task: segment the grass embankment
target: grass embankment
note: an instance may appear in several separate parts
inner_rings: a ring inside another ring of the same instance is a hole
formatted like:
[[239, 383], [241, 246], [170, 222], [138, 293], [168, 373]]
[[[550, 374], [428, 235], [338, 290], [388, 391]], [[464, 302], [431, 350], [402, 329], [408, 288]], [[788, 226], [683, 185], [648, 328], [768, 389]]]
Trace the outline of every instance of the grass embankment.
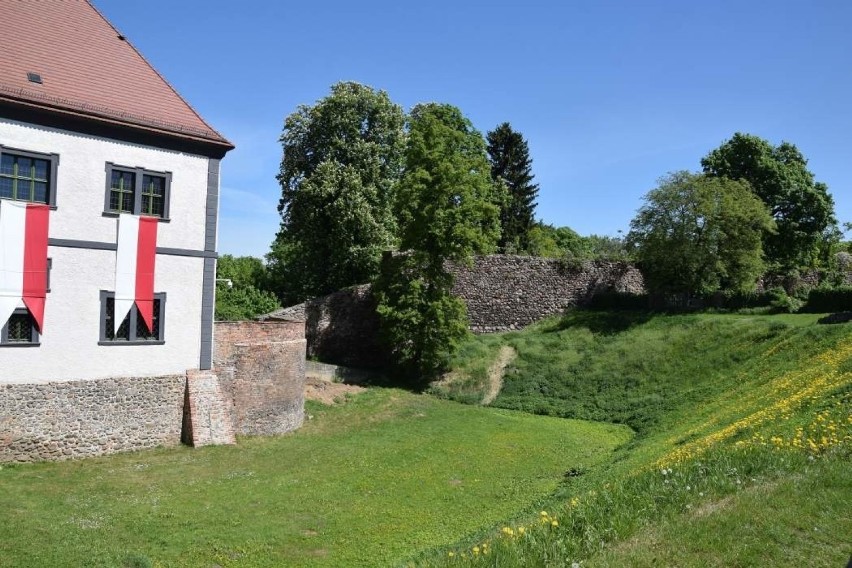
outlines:
[[283, 437], [242, 439], [236, 447], [172, 448], [63, 463], [5, 466], [0, 471], [0, 566], [242, 566], [376, 566], [393, 564], [414, 551], [450, 544], [464, 536], [526, 511], [555, 491], [568, 467], [592, 468], [611, 459], [612, 450], [630, 438], [627, 427], [543, 418], [512, 411], [475, 408], [399, 391], [376, 389], [331, 408], [313, 404], [308, 410], [313, 416], [300, 431]]
[[417, 565], [557, 566], [676, 565], [684, 566], [843, 565], [850, 556], [852, 478], [848, 466], [852, 439], [852, 325], [815, 326], [816, 316], [653, 315], [577, 312], [521, 332], [477, 338], [462, 350], [455, 368], [459, 381], [437, 387], [437, 394], [466, 401], [479, 400], [482, 372], [502, 345], [510, 345], [518, 354], [493, 405], [543, 414], [624, 423], [636, 429], [637, 437], [620, 451], [613, 463], [570, 479], [543, 514], [507, 523], [499, 530], [480, 533], [452, 547], [416, 558]]

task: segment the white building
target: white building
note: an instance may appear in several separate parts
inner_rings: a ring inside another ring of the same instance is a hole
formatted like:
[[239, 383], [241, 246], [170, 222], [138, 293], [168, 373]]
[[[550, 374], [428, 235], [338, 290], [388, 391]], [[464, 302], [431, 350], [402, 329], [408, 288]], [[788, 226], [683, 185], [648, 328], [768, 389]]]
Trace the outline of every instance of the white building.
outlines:
[[[165, 443], [174, 437], [173, 415], [182, 409], [182, 379], [187, 371], [211, 368], [220, 159], [234, 147], [204, 121], [93, 6], [84, 0], [57, 2], [0, 2], [0, 20], [8, 23], [0, 37], [0, 220], [7, 203], [35, 202], [49, 204], [48, 283], [41, 334], [23, 302], [0, 329], [0, 461], [86, 455]], [[116, 334], [111, 321], [116, 280], [117, 228], [120, 214], [157, 216], [153, 330], [148, 330], [134, 306]]]

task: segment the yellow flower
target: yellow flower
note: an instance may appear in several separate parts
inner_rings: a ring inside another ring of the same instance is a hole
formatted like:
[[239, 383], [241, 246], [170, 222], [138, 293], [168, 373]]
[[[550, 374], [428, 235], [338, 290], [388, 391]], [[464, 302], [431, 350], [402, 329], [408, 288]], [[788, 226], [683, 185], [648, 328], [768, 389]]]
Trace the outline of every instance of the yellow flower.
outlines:
[[554, 518], [551, 522], [551, 526], [554, 527], [558, 527], [559, 524], [557, 520], [555, 519]]
[[544, 517], [548, 516], [548, 515], [547, 511], [542, 510], [540, 513], [540, 516]]
[[454, 557], [455, 555], [456, 554], [452, 551], [451, 550], [448, 554], [449, 557]]

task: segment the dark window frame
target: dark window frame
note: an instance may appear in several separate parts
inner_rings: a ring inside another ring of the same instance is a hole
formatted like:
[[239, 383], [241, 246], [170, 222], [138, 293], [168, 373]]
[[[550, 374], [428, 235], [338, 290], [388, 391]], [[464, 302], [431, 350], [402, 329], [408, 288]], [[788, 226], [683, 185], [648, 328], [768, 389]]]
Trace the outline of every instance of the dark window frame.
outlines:
[[132, 200], [132, 209], [129, 213], [136, 215], [148, 215], [142, 212], [143, 182], [145, 176], [151, 176], [164, 178], [163, 199], [163, 216], [149, 215], [163, 222], [169, 222], [172, 173], [168, 171], [161, 172], [150, 170], [140, 167], [130, 167], [118, 165], [107, 161], [105, 170], [106, 172], [104, 206], [103, 216], [116, 217], [122, 212], [110, 209], [111, 184], [113, 171], [128, 173], [134, 174], [134, 184]]
[[24, 200], [5, 197], [0, 197], [0, 199], [7, 199], [13, 201], [18, 201], [24, 203], [43, 203], [48, 205], [52, 209], [56, 209], [57, 178], [59, 159], [59, 155], [55, 153], [44, 153], [36, 152], [9, 147], [0, 144], [0, 157], [4, 154], [15, 156], [48, 161], [47, 198], [45, 202]]
[[138, 314], [138, 309], [134, 304], [129, 313], [129, 340], [119, 339], [111, 339], [106, 335], [107, 305], [107, 299], [114, 299], [115, 295], [114, 291], [100, 290], [100, 297], [99, 340], [97, 345], [110, 346], [162, 345], [165, 344], [165, 324], [166, 302], [167, 294], [164, 292], [154, 294], [154, 299], [160, 301], [160, 307], [158, 315], [159, 319], [159, 338], [147, 340], [136, 338], [136, 330]]
[[[34, 321], [32, 323], [31, 337], [29, 341], [9, 341], [8, 336], [8, 327], [9, 321], [3, 323], [2, 328], [0, 328], [0, 348], [11, 347], [38, 347], [40, 344], [40, 336]], [[12, 316], [25, 315], [31, 319], [32, 317], [26, 308], [18, 308], [13, 312]]]

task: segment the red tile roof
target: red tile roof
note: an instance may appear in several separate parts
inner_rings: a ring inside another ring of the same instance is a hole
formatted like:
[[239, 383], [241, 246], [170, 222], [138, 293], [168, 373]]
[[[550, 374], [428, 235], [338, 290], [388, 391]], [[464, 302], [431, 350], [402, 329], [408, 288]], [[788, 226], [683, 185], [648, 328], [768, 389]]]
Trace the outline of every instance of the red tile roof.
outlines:
[[[220, 145], [228, 149], [234, 147], [201, 117], [115, 28], [86, 0], [53, 0], [46, 2], [31, 0], [0, 0], [0, 20], [4, 23], [0, 39], [0, 99], [141, 129]], [[32, 82], [27, 78], [30, 72], [40, 75], [42, 84]]]

